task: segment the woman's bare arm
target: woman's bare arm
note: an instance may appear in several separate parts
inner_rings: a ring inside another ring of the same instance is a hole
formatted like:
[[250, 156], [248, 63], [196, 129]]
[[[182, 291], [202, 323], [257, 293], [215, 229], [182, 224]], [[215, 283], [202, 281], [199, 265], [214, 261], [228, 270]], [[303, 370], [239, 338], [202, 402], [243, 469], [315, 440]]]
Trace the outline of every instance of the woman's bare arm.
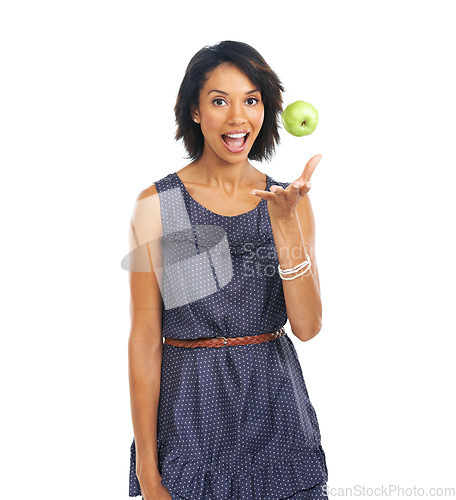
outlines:
[[141, 474], [150, 476], [154, 470], [158, 474], [157, 433], [157, 418], [160, 389], [162, 355], [163, 351], [162, 327], [162, 302], [159, 282], [155, 270], [161, 268], [160, 252], [158, 243], [161, 236], [161, 220], [158, 197], [156, 187], [152, 185], [138, 196], [133, 214], [129, 233], [131, 266], [129, 276], [131, 299], [130, 303], [131, 325], [128, 345], [129, 377], [131, 410], [136, 449], [136, 470], [139, 480]]

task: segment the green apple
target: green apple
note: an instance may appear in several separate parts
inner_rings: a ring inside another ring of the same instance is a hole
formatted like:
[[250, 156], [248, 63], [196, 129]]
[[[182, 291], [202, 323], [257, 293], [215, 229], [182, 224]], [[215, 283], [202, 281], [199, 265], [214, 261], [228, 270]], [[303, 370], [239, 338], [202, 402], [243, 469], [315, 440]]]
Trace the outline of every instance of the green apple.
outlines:
[[317, 126], [318, 122], [318, 112], [314, 106], [307, 102], [299, 100], [286, 107], [281, 116], [282, 122], [285, 128], [291, 135], [299, 137], [313, 133]]

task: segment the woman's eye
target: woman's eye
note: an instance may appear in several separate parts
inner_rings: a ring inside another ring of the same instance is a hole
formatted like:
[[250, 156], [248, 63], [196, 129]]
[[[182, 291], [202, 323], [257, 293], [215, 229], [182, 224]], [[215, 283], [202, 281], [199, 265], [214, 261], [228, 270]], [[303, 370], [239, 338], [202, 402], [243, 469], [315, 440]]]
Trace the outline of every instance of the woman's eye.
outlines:
[[223, 105], [219, 103], [224, 103], [225, 101], [223, 99], [219, 98], [215, 99], [213, 102], [216, 106], [220, 106]]
[[[259, 100], [255, 98], [248, 98], [246, 102], [248, 102], [248, 103], [252, 105], [257, 103], [258, 101], [259, 103]], [[250, 103], [249, 102], [250, 100]]]

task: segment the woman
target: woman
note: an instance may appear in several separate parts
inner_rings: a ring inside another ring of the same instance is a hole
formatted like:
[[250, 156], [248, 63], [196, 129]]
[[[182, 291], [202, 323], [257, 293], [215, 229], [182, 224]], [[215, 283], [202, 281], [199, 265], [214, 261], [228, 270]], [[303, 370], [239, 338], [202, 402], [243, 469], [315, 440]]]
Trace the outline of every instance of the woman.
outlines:
[[278, 181], [254, 168], [248, 161], [270, 159], [279, 141], [278, 121], [282, 108], [282, 83], [257, 51], [245, 43], [226, 41], [199, 51], [189, 63], [178, 94], [175, 111], [177, 125], [176, 140], [182, 138], [192, 163], [161, 179], [139, 194], [132, 221], [131, 247], [138, 263], [130, 274], [132, 324], [129, 342], [129, 376], [134, 437], [131, 445], [130, 496], [142, 496], [145, 500], [206, 499], [292, 499], [328, 498], [323, 494], [328, 473], [316, 413], [309, 399], [297, 354], [283, 327], [288, 318], [294, 337], [307, 342], [321, 329], [320, 287], [314, 248], [315, 226], [308, 194], [312, 172], [322, 156], [314, 155], [294, 184]]

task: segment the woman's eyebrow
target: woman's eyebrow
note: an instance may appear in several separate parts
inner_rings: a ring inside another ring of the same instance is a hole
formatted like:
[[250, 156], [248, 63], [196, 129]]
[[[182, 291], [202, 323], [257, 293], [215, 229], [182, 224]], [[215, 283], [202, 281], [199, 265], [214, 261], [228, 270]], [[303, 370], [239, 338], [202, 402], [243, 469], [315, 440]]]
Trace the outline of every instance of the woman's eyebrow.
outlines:
[[[227, 92], [215, 89], [214, 89], [210, 91], [209, 90], [208, 95], [212, 92], [220, 93], [226, 95], [230, 95]], [[248, 94], [250, 94], [255, 92], [259, 92], [260, 90], [258, 89], [254, 89], [249, 91], [245, 93]]]

